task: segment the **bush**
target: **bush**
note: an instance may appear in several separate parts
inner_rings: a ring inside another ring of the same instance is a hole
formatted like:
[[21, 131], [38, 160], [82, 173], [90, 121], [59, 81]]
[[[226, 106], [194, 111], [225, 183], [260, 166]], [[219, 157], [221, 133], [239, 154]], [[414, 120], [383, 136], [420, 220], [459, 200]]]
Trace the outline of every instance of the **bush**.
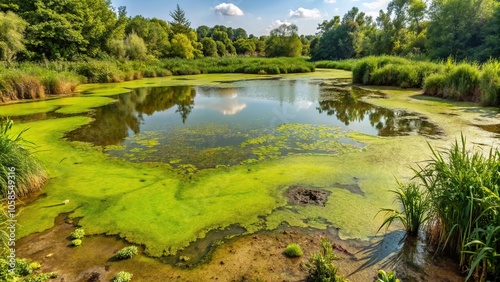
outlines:
[[481, 101], [482, 104], [488, 106], [500, 106], [500, 62], [496, 60], [491, 60], [482, 66], [482, 73], [480, 79], [480, 87], [482, 92]]
[[116, 255], [114, 256], [118, 259], [126, 259], [131, 258], [136, 255], [137, 255], [138, 251], [138, 248], [135, 246], [128, 246], [118, 251]]
[[306, 266], [309, 270], [307, 271], [309, 272], [308, 279], [315, 282], [342, 282], [347, 281], [344, 277], [338, 274], [338, 268], [332, 262], [337, 259], [336, 255], [334, 253], [332, 245], [323, 237], [321, 240], [320, 252], [313, 254]]
[[119, 271], [121, 272], [118, 272], [113, 280], [113, 282], [127, 282], [132, 280], [133, 275], [130, 273], [123, 271]]
[[84, 237], [85, 236], [85, 232], [83, 228], [79, 228], [77, 229], [71, 233], [71, 238], [74, 239], [80, 239]]
[[23, 131], [14, 135], [9, 134], [13, 125], [13, 121], [8, 119], [0, 119], [0, 192], [2, 198], [6, 198], [8, 194], [9, 175], [15, 172], [16, 182], [15, 189], [18, 196], [22, 197], [33, 191], [40, 190], [48, 179], [48, 175], [46, 174], [43, 166], [39, 160], [34, 157], [26, 147], [34, 145], [22, 138]]
[[284, 253], [289, 257], [301, 257], [303, 254], [303, 252], [301, 248], [298, 244], [289, 244], [285, 249]]

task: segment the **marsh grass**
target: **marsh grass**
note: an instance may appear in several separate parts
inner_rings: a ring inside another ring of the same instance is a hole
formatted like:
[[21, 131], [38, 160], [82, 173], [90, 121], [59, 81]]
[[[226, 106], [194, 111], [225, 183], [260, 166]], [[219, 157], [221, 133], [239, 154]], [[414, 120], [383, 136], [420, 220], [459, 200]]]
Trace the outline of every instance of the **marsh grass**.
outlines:
[[490, 60], [482, 66], [482, 71], [480, 81], [480, 85], [482, 92], [481, 103], [488, 106], [500, 106], [500, 62], [496, 60]]
[[2, 198], [6, 198], [8, 194], [8, 184], [9, 168], [15, 168], [15, 191], [18, 198], [26, 195], [31, 192], [40, 190], [48, 179], [48, 177], [41, 162], [32, 155], [32, 153], [24, 146], [34, 146], [22, 138], [23, 131], [17, 134], [11, 134], [13, 124], [12, 120], [6, 119], [0, 120], [0, 191]]
[[420, 186], [417, 184], [412, 182], [407, 184], [404, 184], [398, 181], [398, 188], [390, 191], [396, 194], [396, 200], [402, 205], [402, 211], [394, 209], [381, 209], [380, 212], [386, 212], [386, 218], [381, 226], [380, 225], [379, 232], [384, 226], [388, 228], [395, 221], [400, 221], [403, 225], [407, 233], [412, 236], [417, 236], [421, 226], [423, 226], [429, 218], [429, 201], [426, 192], [421, 190]]
[[0, 63], [0, 98], [2, 102], [21, 99], [32, 99], [43, 98], [47, 95], [73, 93], [78, 85], [82, 83], [108, 83], [128, 81], [152, 77], [164, 77], [174, 75], [192, 75], [218, 73], [274, 74], [303, 73], [315, 71], [315, 65], [302, 58], [259, 58], [237, 57], [226, 57], [222, 58], [205, 58], [193, 60], [183, 59], [170, 59], [142, 61], [124, 61], [112, 60], [106, 61], [92, 60], [76, 62], [53, 62], [27, 63], [6, 65]]
[[432, 216], [429, 226], [429, 238], [438, 246], [438, 250], [447, 252], [458, 257], [461, 265], [468, 273], [468, 279], [473, 275], [477, 281], [484, 281], [493, 277], [499, 277], [500, 251], [500, 200], [499, 196], [500, 176], [500, 154], [498, 150], [490, 150], [489, 155], [484, 155], [480, 152], [471, 152], [466, 149], [466, 140], [463, 136], [460, 144], [457, 140], [448, 151], [439, 152], [431, 148], [433, 157], [428, 164], [415, 170], [416, 176], [424, 186], [429, 194]]

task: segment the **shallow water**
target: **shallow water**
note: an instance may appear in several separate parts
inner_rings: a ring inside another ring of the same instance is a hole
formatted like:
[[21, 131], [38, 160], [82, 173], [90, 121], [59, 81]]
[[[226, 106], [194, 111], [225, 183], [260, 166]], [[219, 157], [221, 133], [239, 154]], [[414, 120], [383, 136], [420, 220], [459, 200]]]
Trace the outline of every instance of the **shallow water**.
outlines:
[[387, 136], [397, 136], [414, 134], [435, 135], [440, 133], [440, 129], [422, 116], [402, 110], [390, 110], [361, 101], [365, 92], [345, 87], [332, 87], [316, 81], [302, 80], [254, 80], [236, 82], [219, 86], [179, 86], [143, 88], [118, 96], [116, 103], [97, 108], [92, 114], [94, 121], [67, 134], [69, 140], [89, 142], [97, 146], [103, 146], [108, 154], [136, 162], [164, 162], [174, 166], [190, 165], [199, 169], [257, 161], [286, 155], [307, 153], [328, 154], [337, 152], [341, 146], [364, 147], [361, 143], [346, 136], [352, 130], [370, 135]]

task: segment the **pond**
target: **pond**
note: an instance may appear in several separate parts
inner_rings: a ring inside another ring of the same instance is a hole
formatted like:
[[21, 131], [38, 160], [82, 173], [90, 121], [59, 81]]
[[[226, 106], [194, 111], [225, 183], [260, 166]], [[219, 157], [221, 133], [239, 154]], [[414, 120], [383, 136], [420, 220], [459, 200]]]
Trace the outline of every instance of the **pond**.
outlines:
[[[196, 264], [211, 247], [234, 236], [260, 234], [296, 228], [306, 230], [335, 230], [339, 238], [368, 241], [376, 236], [384, 217], [376, 215], [381, 208], [397, 208], [391, 189], [397, 186], [395, 178], [408, 182], [413, 174], [410, 168], [430, 158], [429, 144], [436, 148], [445, 148], [464, 132], [474, 144], [493, 144], [499, 140], [475, 125], [497, 124], [498, 111], [423, 97], [418, 90], [384, 89], [368, 90], [351, 86], [344, 80], [333, 79], [334, 71], [319, 71], [312, 75], [291, 75], [283, 77], [262, 77], [207, 75], [178, 78], [153, 79], [127, 83], [83, 86], [83, 92], [70, 97], [0, 106], [0, 114], [16, 118], [16, 130], [28, 129], [22, 136], [36, 144], [36, 155], [46, 165], [51, 177], [40, 198], [20, 206], [18, 236], [32, 242], [49, 235], [70, 255], [86, 256], [85, 241], [80, 249], [67, 248], [70, 225], [57, 233], [54, 220], [61, 214], [67, 215], [67, 222], [77, 222], [90, 235], [114, 235], [125, 240], [112, 243], [94, 255], [108, 259], [113, 256], [115, 245], [135, 244], [143, 246], [143, 253], [175, 265], [183, 255], [191, 257], [190, 263]], [[107, 242], [109, 238], [93, 236], [89, 243]], [[131, 262], [138, 273], [144, 264]], [[37, 255], [46, 260], [46, 253], [37, 251]], [[24, 253], [31, 251], [27, 243]], [[49, 251], [52, 245], [46, 244], [45, 249]], [[251, 245], [254, 239], [244, 239]], [[79, 276], [67, 276], [70, 281]], [[159, 266], [149, 261], [154, 269]]]
[[70, 132], [66, 135], [70, 140], [88, 142], [98, 146], [103, 146], [108, 154], [136, 162], [164, 162], [176, 166], [192, 165], [197, 168], [206, 168], [250, 162], [287, 155], [304, 153], [327, 154], [340, 150], [343, 144], [359, 147], [365, 146], [345, 135], [351, 131], [380, 136], [396, 136], [418, 134], [430, 136], [440, 134], [439, 128], [427, 120], [424, 116], [401, 110], [393, 110], [376, 106], [362, 101], [365, 91], [355, 88], [326, 85], [318, 81], [269, 79], [234, 82], [230, 85], [193, 87], [189, 86], [154, 87], [136, 89], [129, 93], [118, 96], [116, 103], [97, 108], [91, 115], [94, 120], [89, 124]]

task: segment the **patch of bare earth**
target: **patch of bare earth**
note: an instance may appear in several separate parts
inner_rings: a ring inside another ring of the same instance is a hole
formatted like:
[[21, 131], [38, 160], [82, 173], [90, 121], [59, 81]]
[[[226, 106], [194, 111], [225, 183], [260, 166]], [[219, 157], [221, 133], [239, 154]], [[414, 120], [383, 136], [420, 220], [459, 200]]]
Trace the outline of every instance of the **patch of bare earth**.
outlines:
[[[76, 228], [61, 216], [57, 219], [55, 227], [42, 233], [33, 234], [18, 241], [18, 257], [26, 257], [42, 263], [42, 271], [57, 271], [59, 275], [54, 281], [110, 281], [116, 273], [123, 270], [133, 273], [135, 281], [306, 281], [307, 271], [305, 264], [313, 253], [318, 251], [321, 237], [325, 237], [334, 244], [335, 251], [339, 259], [335, 263], [350, 281], [373, 281], [378, 269], [395, 270], [400, 278], [406, 281], [463, 281], [463, 277], [457, 274], [457, 265], [447, 260], [434, 260], [422, 251], [422, 243], [406, 243], [402, 248], [400, 242], [402, 232], [394, 232], [384, 237], [369, 242], [356, 240], [342, 240], [337, 237], [335, 229], [321, 231], [317, 230], [287, 228], [283, 230], [236, 237], [227, 241], [216, 249], [206, 263], [189, 269], [185, 269], [162, 263], [155, 259], [140, 254], [128, 260], [118, 261], [113, 259], [114, 254], [120, 249], [128, 245], [125, 241], [115, 237], [105, 236], [86, 236], [81, 247], [70, 247], [69, 235]], [[303, 257], [290, 259], [283, 254], [286, 244], [298, 243], [304, 251]]]

